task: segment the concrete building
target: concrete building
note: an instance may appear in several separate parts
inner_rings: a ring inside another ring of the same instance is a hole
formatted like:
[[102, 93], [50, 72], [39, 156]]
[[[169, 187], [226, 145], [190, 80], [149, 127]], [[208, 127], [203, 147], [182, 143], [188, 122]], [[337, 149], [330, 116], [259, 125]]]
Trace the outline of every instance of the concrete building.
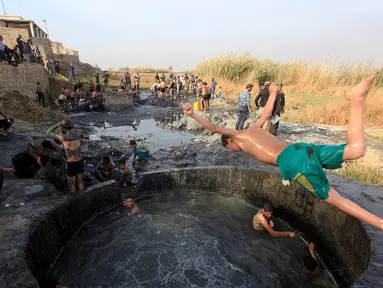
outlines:
[[22, 17], [3, 14], [1, 14], [0, 17], [0, 27], [2, 28], [6, 28], [23, 29], [28, 31], [28, 37], [26, 38], [48, 38], [48, 34], [35, 23], [34, 21], [30, 20], [24, 20]]

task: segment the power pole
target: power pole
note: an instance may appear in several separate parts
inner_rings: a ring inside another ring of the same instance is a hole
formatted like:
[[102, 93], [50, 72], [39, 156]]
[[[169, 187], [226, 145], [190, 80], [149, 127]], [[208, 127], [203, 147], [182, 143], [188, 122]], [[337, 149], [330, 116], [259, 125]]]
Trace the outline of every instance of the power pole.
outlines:
[[6, 14], [5, 5], [4, 4], [4, 0], [2, 0], [3, 11], [5, 15]]
[[45, 24], [48, 40], [49, 38], [49, 34], [47, 22], [46, 20], [41, 20], [46, 23]]

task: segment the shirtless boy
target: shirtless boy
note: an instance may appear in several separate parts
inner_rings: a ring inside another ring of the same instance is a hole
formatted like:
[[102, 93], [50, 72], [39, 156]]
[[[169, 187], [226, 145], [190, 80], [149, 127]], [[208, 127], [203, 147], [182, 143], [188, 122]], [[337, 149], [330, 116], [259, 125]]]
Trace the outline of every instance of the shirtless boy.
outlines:
[[135, 199], [131, 198], [129, 198], [127, 199], [121, 203], [121, 205], [128, 208], [132, 214], [132, 215], [136, 215], [137, 214], [141, 211], [137, 204], [136, 205]]
[[276, 231], [272, 228], [274, 228], [274, 222], [269, 220], [272, 215], [273, 211], [273, 207], [269, 204], [265, 203], [263, 208], [259, 210], [255, 216], [253, 218], [253, 228], [256, 230], [261, 231], [265, 230], [268, 231], [271, 236], [275, 237], [279, 237], [288, 236], [293, 237], [295, 236], [295, 232], [286, 232]]
[[[273, 101], [268, 101], [265, 107], [265, 115], [247, 130], [232, 130], [218, 127], [204, 118], [193, 113], [192, 106], [188, 103], [183, 105], [184, 113], [195, 119], [212, 132], [222, 134], [222, 144], [227, 148], [235, 152], [244, 151], [263, 163], [278, 166], [281, 172], [283, 184], [288, 185], [291, 180], [295, 180], [306, 189], [327, 203], [336, 207], [346, 213], [383, 231], [383, 219], [365, 210], [353, 202], [341, 196], [329, 185], [323, 168], [330, 169], [336, 169], [341, 167], [344, 161], [357, 159], [365, 155], [364, 125], [363, 121], [365, 101], [368, 92], [379, 72], [374, 72], [351, 90], [346, 96], [350, 106], [348, 119], [347, 134], [347, 144], [337, 146], [296, 143], [288, 146], [283, 144], [274, 136], [260, 128], [268, 116], [267, 111], [272, 111]], [[270, 94], [269, 99], [275, 99], [280, 88], [274, 85], [269, 88]]]

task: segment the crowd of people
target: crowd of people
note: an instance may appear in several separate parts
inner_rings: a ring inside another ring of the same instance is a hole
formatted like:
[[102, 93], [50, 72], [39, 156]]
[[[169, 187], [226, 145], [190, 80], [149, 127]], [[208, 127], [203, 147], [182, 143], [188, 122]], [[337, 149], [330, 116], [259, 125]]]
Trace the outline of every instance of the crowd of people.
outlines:
[[5, 62], [17, 66], [20, 62], [26, 61], [29, 63], [36, 63], [44, 65], [44, 64], [38, 45], [32, 45], [31, 40], [24, 41], [22, 34], [18, 36], [15, 43], [10, 46], [8, 46], [3, 42], [3, 38], [0, 34], [0, 63]]
[[[284, 83], [280, 82], [275, 85], [280, 88], [279, 89], [274, 103], [270, 115], [263, 112], [268, 101], [270, 95], [269, 88], [271, 82], [267, 81], [260, 85], [260, 90], [253, 104], [251, 102], [251, 92], [253, 88], [253, 84], [247, 84], [245, 89], [240, 95], [238, 99], [238, 118], [236, 124], [236, 130], [244, 130], [244, 125], [247, 119], [252, 118], [252, 124], [258, 121], [262, 121], [262, 129], [274, 135], [276, 135], [279, 127], [280, 117], [283, 112], [284, 114], [285, 106], [285, 95], [283, 91], [283, 84]], [[254, 116], [252, 115], [254, 111]]]
[[201, 110], [206, 112], [209, 106], [209, 100], [215, 98], [223, 98], [221, 85], [217, 91], [217, 83], [213, 77], [210, 86], [209, 84], [196, 76], [192, 75], [184, 74], [176, 76], [174, 73], [170, 73], [167, 77], [163, 72], [160, 77], [157, 73], [154, 78], [155, 83], [151, 86], [150, 90], [156, 98], [173, 100], [178, 99], [182, 96], [187, 100], [189, 95], [194, 95], [197, 97], [197, 101], [200, 101], [201, 105]]

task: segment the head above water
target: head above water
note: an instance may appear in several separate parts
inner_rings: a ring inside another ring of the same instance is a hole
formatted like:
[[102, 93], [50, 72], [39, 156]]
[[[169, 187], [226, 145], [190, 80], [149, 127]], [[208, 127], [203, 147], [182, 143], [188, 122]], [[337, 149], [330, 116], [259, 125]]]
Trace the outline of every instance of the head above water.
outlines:
[[311, 272], [314, 272], [317, 268], [318, 264], [316, 260], [311, 256], [306, 256], [304, 259], [304, 265], [307, 270]]
[[263, 208], [264, 211], [263, 214], [265, 217], [271, 217], [273, 213], [274, 209], [272, 205], [268, 203], [264, 203]]
[[127, 198], [124, 202], [124, 203], [126, 206], [127, 207], [130, 209], [132, 209], [134, 207], [135, 203], [135, 202], [134, 198]]

